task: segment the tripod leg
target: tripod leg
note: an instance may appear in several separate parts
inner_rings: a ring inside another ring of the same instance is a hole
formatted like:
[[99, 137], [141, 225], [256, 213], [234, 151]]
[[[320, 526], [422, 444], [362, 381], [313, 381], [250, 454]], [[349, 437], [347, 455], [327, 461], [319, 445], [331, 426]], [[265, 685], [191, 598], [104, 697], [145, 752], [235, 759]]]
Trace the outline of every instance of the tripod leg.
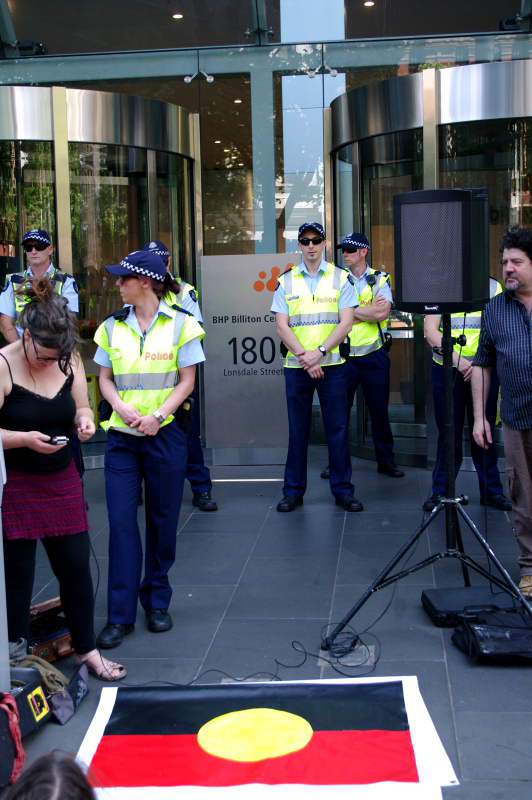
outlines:
[[[462, 555], [465, 553], [461, 529], [460, 526], [456, 510], [456, 509], [453, 505], [452, 510], [456, 517], [454, 524], [455, 526], [455, 531], [457, 548]], [[469, 572], [465, 562], [462, 560], [460, 560], [464, 583], [464, 587], [471, 587], [471, 582]]]
[[385, 567], [355, 604], [335, 627], [329, 636], [324, 638], [321, 645], [322, 649], [329, 650], [338, 635], [358, 612], [363, 606], [372, 594], [379, 590], [383, 581], [385, 581], [388, 576], [405, 555], [416, 543], [423, 533], [443, 509], [443, 504], [440, 505], [418, 529], [406, 543], [401, 547], [397, 553]]

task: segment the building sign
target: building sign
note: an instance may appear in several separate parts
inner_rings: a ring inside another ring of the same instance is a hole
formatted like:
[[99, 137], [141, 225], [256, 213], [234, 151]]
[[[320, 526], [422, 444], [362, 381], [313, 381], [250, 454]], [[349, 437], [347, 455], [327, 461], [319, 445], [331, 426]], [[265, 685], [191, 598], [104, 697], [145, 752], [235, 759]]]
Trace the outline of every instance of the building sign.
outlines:
[[270, 308], [279, 275], [291, 264], [298, 263], [299, 259], [295, 254], [266, 254], [245, 256], [204, 256], [201, 265], [201, 301], [206, 333], [205, 343], [206, 361], [204, 374], [205, 380], [205, 435], [207, 448], [278, 448], [287, 446], [287, 418], [283, 372], [279, 341], [275, 327], [275, 317]]

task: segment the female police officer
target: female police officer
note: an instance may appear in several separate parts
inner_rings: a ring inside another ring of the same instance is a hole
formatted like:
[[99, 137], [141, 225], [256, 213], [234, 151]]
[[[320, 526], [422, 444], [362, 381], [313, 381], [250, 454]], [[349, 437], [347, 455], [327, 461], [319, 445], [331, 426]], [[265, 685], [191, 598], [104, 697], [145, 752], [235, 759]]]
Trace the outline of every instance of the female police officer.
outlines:
[[[176, 534], [187, 461], [186, 435], [173, 415], [194, 389], [196, 364], [204, 360], [201, 344], [204, 332], [193, 316], [171, 303], [170, 293], [178, 288], [159, 255], [146, 251], [136, 251], [126, 256], [119, 264], [105, 268], [118, 277], [117, 284], [125, 306], [105, 320], [96, 332], [95, 340], [98, 345], [95, 361], [100, 365], [100, 390], [113, 409], [111, 417], [101, 425], [108, 433], [105, 466], [106, 490], [110, 532], [108, 592], [108, 621], [98, 638], [100, 648], [114, 648], [134, 629], [138, 598], [146, 612], [149, 631], [166, 632], [173, 625], [168, 609], [172, 595], [167, 574], [175, 559]], [[141, 583], [142, 548], [137, 519], [138, 500], [143, 480], [145, 488], [146, 533], [144, 578]]]

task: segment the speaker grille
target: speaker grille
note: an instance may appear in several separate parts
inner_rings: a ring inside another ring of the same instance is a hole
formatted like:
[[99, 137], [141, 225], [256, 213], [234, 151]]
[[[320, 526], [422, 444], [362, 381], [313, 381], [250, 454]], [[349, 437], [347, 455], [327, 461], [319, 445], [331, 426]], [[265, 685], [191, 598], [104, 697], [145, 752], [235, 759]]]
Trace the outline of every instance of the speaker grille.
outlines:
[[462, 302], [463, 285], [462, 224], [462, 202], [426, 202], [424, 203], [404, 203], [401, 208], [402, 301], [412, 303]]

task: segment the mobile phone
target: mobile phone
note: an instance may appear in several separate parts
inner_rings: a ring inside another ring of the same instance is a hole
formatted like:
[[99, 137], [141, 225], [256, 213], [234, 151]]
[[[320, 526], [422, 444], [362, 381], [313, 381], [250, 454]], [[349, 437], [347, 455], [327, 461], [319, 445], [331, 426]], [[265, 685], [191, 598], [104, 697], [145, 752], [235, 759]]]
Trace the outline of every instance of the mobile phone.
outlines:
[[53, 445], [65, 445], [69, 442], [69, 438], [66, 436], [57, 435], [55, 436], [51, 436], [50, 439], [50, 443]]

